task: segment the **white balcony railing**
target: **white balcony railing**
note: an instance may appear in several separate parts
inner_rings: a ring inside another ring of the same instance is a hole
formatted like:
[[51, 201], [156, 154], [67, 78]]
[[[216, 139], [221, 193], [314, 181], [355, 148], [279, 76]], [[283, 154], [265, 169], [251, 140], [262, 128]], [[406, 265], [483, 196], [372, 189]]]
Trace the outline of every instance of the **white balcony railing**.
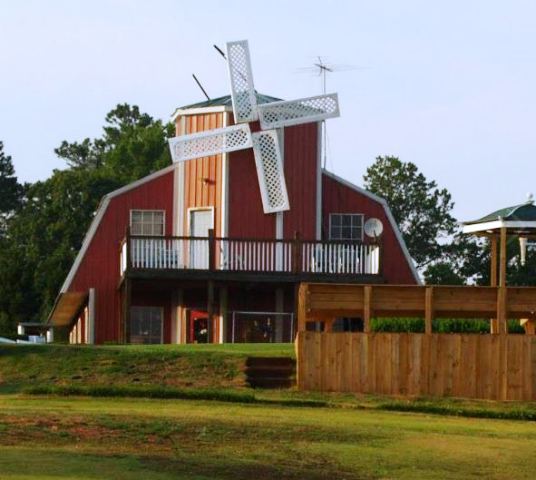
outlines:
[[354, 274], [358, 275], [369, 274], [375, 275], [379, 273], [380, 263], [380, 247], [377, 245], [371, 245], [351, 243], [346, 244], [342, 243], [303, 242], [302, 247], [302, 273], [309, 273], [338, 274]]
[[290, 240], [252, 240], [206, 237], [208, 238], [178, 237], [141, 237], [131, 236], [127, 247], [127, 241], [122, 242], [120, 256], [120, 269], [122, 275], [127, 268], [140, 269], [211, 270], [242, 272], [255, 272], [356, 275], [376, 275], [380, 273], [380, 246], [375, 244]]

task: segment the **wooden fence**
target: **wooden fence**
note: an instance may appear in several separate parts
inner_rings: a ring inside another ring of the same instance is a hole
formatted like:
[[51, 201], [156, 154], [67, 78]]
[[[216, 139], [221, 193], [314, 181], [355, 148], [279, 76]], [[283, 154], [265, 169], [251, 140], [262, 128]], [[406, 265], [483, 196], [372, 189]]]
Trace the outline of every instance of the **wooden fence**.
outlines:
[[536, 399], [536, 337], [523, 335], [378, 333], [350, 333], [306, 332], [298, 332], [296, 341], [298, 362], [297, 367], [298, 388], [306, 390], [416, 396], [448, 396], [486, 399], [527, 401]]
[[[536, 335], [508, 335], [506, 325], [507, 318], [535, 320], [536, 308], [536, 287], [467, 287], [372, 285], [333, 285], [304, 283], [300, 285], [298, 304], [298, 333], [296, 339], [298, 388], [309, 390], [416, 396], [445, 396], [505, 400], [536, 400]], [[440, 334], [432, 332], [432, 319], [445, 317], [470, 318], [498, 318], [500, 327], [497, 334]], [[425, 318], [425, 333], [371, 333], [370, 320], [374, 316], [383, 317], [415, 316]], [[346, 333], [332, 332], [333, 323], [337, 317], [358, 317], [363, 319], [364, 333]], [[308, 322], [322, 322], [323, 332], [309, 331]]]

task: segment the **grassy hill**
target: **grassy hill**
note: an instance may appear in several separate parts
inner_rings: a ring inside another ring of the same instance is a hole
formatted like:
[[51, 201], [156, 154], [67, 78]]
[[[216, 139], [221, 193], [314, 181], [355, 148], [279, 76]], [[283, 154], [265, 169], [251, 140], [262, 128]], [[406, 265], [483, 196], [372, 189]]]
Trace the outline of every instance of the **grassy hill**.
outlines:
[[244, 366], [247, 356], [294, 356], [293, 344], [228, 344], [224, 345], [169, 345], [147, 346], [76, 346], [58, 345], [36, 346], [0, 346], [0, 393], [16, 393], [30, 387], [41, 386], [90, 385], [125, 387], [130, 387], [203, 388], [245, 388]]

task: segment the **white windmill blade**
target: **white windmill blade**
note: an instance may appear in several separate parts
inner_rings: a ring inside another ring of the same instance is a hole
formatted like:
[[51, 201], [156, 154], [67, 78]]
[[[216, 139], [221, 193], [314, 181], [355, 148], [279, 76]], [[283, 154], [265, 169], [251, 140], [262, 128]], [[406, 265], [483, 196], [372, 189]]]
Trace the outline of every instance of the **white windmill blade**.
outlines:
[[168, 140], [171, 152], [172, 160], [178, 162], [240, 150], [248, 148], [252, 146], [251, 132], [248, 124], [242, 124], [185, 135], [175, 137]]
[[259, 117], [262, 129], [271, 129], [300, 124], [320, 121], [325, 119], [339, 116], [340, 114], [337, 93], [332, 93], [289, 101], [281, 101], [264, 104], [258, 106]]
[[258, 120], [257, 103], [253, 82], [253, 78], [249, 51], [248, 40], [229, 42], [226, 44], [227, 50], [227, 58], [231, 87], [231, 93], [234, 116], [235, 123], [244, 123]]
[[260, 131], [252, 134], [253, 149], [264, 213], [274, 213], [289, 210], [290, 207], [288, 197], [284, 174], [283, 165], [277, 130], [269, 130], [267, 131]]

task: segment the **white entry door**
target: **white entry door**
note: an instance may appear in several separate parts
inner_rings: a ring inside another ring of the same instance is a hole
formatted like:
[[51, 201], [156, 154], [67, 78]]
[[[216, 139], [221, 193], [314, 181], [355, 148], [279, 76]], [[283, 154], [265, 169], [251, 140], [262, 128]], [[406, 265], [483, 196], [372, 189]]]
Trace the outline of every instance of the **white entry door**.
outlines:
[[[190, 211], [190, 237], [208, 237], [209, 233], [209, 230], [213, 228], [213, 211], [210, 209], [204, 209], [200, 210], [194, 210]], [[209, 265], [209, 244], [208, 240], [190, 240], [190, 268], [197, 269], [208, 269]]]

